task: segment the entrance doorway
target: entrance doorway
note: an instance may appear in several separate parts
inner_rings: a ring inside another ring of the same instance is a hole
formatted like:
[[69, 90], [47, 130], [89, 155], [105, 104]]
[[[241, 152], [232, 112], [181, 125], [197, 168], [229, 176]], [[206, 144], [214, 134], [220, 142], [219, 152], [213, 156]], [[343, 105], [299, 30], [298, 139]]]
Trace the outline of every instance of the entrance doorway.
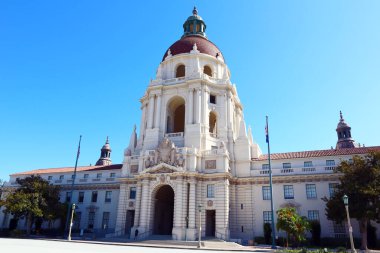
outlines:
[[165, 185], [160, 187], [156, 193], [155, 198], [154, 216], [154, 220], [153, 233], [159, 235], [172, 235], [173, 224], [174, 204], [174, 192], [170, 185]]
[[131, 232], [131, 228], [134, 226], [135, 210], [127, 210], [126, 218], [125, 229], [125, 234], [129, 237]]
[[206, 236], [209, 237], [215, 237], [215, 223], [216, 211], [214, 210], [206, 210]]

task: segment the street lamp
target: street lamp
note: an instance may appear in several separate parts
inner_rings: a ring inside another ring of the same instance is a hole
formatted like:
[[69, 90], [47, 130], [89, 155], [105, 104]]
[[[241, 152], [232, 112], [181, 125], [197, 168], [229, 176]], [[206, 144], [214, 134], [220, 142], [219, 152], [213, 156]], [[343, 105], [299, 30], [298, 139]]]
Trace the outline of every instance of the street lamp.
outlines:
[[345, 206], [347, 218], [349, 228], [349, 232], [351, 248], [352, 253], [356, 253], [355, 246], [354, 248], [353, 236], [352, 234], [353, 232], [350, 220], [348, 205], [348, 196], [346, 195], [343, 196], [343, 201]]
[[72, 205], [71, 216], [70, 220], [69, 229], [68, 240], [71, 241], [71, 234], [73, 223], [73, 219], [75, 208], [76, 206], [74, 202]]
[[198, 205], [199, 217], [199, 224], [198, 239], [198, 248], [201, 248], [201, 219], [202, 205], [200, 204]]

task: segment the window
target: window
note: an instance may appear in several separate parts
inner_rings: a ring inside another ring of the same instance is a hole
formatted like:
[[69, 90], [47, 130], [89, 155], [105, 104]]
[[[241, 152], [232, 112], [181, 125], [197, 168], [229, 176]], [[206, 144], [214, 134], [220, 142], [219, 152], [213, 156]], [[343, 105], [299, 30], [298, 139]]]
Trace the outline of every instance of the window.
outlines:
[[73, 173], [71, 177], [73, 180], [75, 177], [75, 175]]
[[313, 167], [312, 161], [306, 161], [305, 160], [304, 165], [305, 168], [312, 167]]
[[284, 198], [287, 199], [294, 199], [294, 192], [293, 185], [284, 185]]
[[331, 199], [337, 190], [338, 183], [329, 183], [329, 191], [330, 197]]
[[52, 180], [53, 177], [52, 176], [48, 176], [48, 180]]
[[307, 199], [315, 199], [317, 198], [316, 185], [314, 184], [306, 184], [306, 191]]
[[91, 198], [91, 202], [97, 202], [98, 192], [97, 191], [93, 191], [92, 194]]
[[95, 212], [91, 211], [90, 211], [88, 215], [88, 224], [87, 228], [89, 229], [93, 229], [94, 228], [95, 216]]
[[244, 232], [244, 226], [241, 226], [241, 232]]
[[209, 132], [215, 136], [212, 137], [216, 137], [217, 131], [217, 117], [215, 113], [216, 112], [210, 112], [209, 117]]
[[114, 173], [110, 173], [110, 178], [115, 178], [116, 174]]
[[176, 78], [183, 77], [185, 76], [185, 65], [182, 65], [182, 64], [178, 66], [176, 70]]
[[60, 175], [59, 178], [61, 180], [65, 179], [64, 178], [64, 175]]
[[208, 186], [207, 184], [207, 198], [214, 198], [214, 186], [213, 184], [209, 184]]
[[313, 221], [311, 220], [315, 220], [319, 221], [319, 211], [317, 210], [308, 210], [308, 220]]
[[346, 238], [346, 232], [345, 225], [342, 221], [342, 223], [339, 223], [333, 222], [333, 229], [335, 238]]
[[130, 191], [129, 198], [132, 199], [136, 199], [136, 187], [130, 187]]
[[84, 201], [84, 192], [79, 192], [78, 199], [78, 203], [83, 203]]
[[66, 192], [66, 202], [71, 202], [71, 192]]
[[263, 218], [264, 224], [267, 223], [271, 224], [272, 222], [272, 217], [271, 219], [272, 213], [271, 211], [263, 211]]
[[212, 104], [216, 104], [216, 96], [215, 95], [211, 95], [210, 93], [210, 103]]
[[81, 216], [81, 212], [75, 212], [74, 215], [74, 221], [73, 228], [79, 230], [80, 228]]
[[262, 164], [262, 170], [269, 170], [269, 164]]
[[263, 200], [269, 200], [271, 199], [270, 190], [270, 186], [263, 186], [262, 189]]
[[283, 169], [287, 169], [291, 168], [291, 163], [283, 163]]
[[85, 179], [89, 178], [89, 174], [84, 174], [84, 179]]
[[335, 166], [335, 160], [326, 160], [326, 166]]
[[111, 202], [112, 192], [113, 191], [106, 191], [105, 198], [105, 202], [107, 203]]
[[102, 227], [105, 231], [107, 228], [108, 228], [110, 216], [110, 212], [103, 212]]
[[244, 205], [242, 203], [241, 205], [241, 209], [244, 209]]
[[211, 77], [212, 77], [212, 71], [210, 67], [208, 66], [204, 66], [203, 73]]
[[102, 173], [97, 173], [97, 177], [99, 180], [102, 176]]

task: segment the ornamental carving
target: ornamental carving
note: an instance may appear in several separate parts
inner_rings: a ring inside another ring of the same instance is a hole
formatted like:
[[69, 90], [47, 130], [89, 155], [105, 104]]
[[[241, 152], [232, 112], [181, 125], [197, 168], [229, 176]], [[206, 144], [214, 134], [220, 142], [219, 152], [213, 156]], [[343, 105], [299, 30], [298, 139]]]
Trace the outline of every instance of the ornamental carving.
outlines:
[[206, 169], [216, 169], [216, 160], [207, 160], [206, 159], [205, 164]]
[[176, 167], [184, 167], [185, 165], [185, 157], [179, 151], [175, 146], [175, 145], [172, 141], [165, 137], [160, 144], [156, 150], [152, 150], [148, 152], [144, 162], [145, 168], [149, 168], [161, 163], [167, 164]]
[[134, 207], [134, 202], [132, 201], [130, 201], [128, 205], [130, 207]]
[[212, 200], [208, 200], [207, 205], [208, 207], [212, 207], [213, 205], [213, 201]]
[[130, 173], [132, 174], [134, 174], [138, 173], [138, 165], [131, 165], [130, 168]]

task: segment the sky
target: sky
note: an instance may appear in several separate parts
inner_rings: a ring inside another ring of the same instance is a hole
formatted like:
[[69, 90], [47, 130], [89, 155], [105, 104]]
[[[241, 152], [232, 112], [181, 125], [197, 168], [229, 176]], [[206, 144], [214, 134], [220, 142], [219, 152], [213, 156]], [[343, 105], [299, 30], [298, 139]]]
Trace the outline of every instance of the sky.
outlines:
[[0, 179], [8, 180], [9, 174], [34, 169], [74, 166], [79, 135], [83, 135], [79, 165], [94, 164], [99, 157], [101, 147], [109, 135], [113, 163], [121, 163], [134, 124], [139, 125], [141, 114], [139, 101], [168, 47], [182, 36], [182, 25], [196, 5], [198, 13], [207, 24], [207, 37], [219, 47], [231, 72], [231, 81], [236, 85], [247, 125], [251, 125], [254, 139], [266, 154], [265, 133], [265, 116], [269, 115], [271, 153], [335, 148], [337, 139], [335, 130], [339, 119], [339, 110], [352, 128], [352, 135], [356, 142], [371, 146], [380, 145], [380, 98], [380, 1], [323, 0], [319, 1], [250, 1], [213, 1], [209, 0], [187, 1], [99, 1], [93, 0], [41, 1], [2, 0], [0, 4], [0, 151], [2, 159], [0, 163]]

